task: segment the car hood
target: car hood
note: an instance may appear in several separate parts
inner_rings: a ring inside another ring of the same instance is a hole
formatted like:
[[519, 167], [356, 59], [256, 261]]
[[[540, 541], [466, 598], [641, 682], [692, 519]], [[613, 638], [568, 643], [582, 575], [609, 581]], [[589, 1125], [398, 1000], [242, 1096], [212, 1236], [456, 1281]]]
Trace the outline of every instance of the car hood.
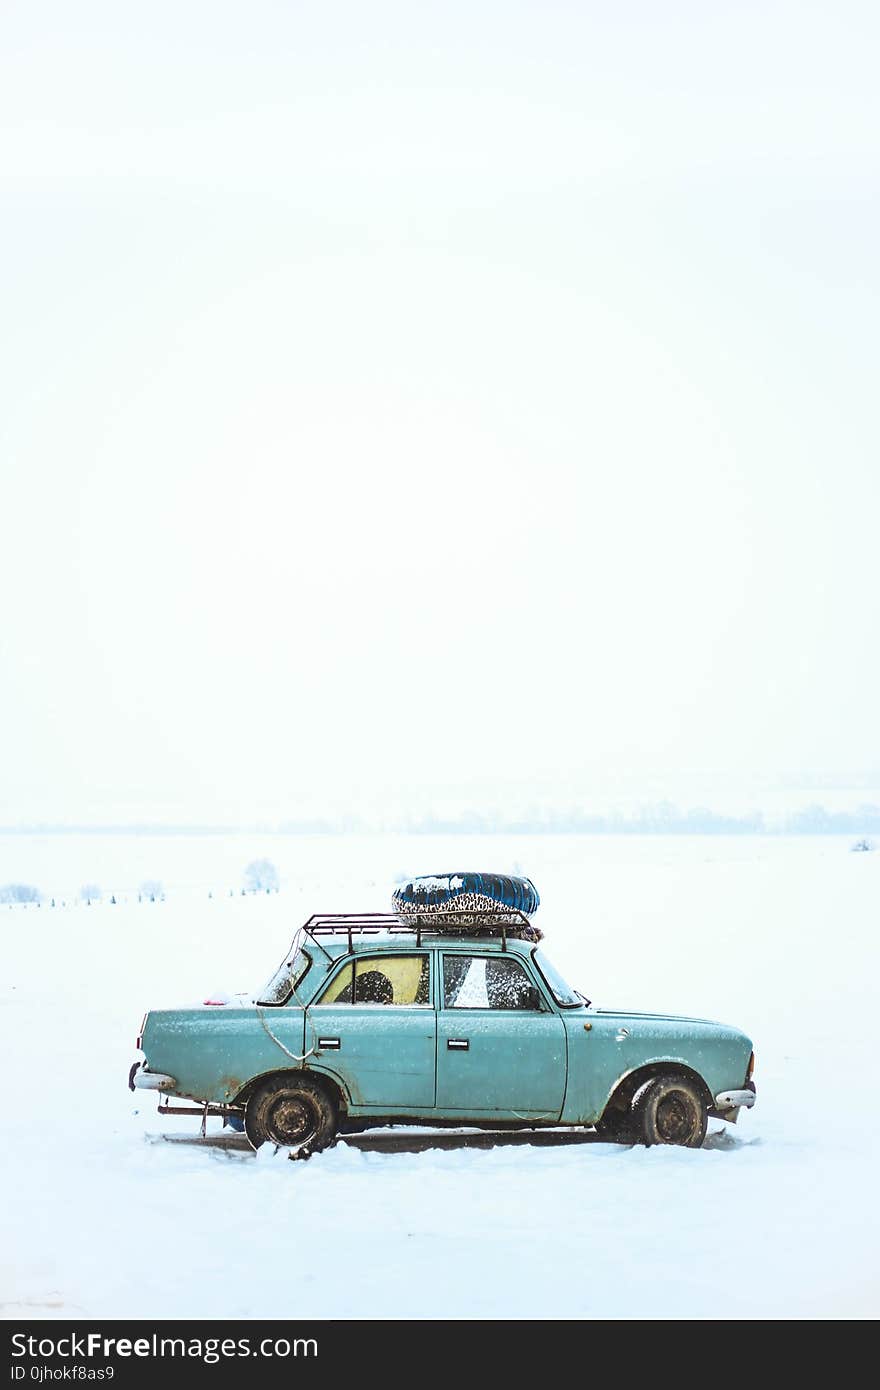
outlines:
[[619, 1009], [593, 1006], [590, 1011], [603, 1017], [619, 1018], [623, 1020], [678, 1023], [697, 1024], [712, 1024], [716, 1021], [708, 1019], [674, 1014], [639, 1011], [623, 1008]]
[[609, 1023], [643, 1038], [666, 1039], [687, 1037], [694, 1038], [724, 1040], [741, 1044], [748, 1049], [752, 1046], [751, 1040], [741, 1029], [717, 1020], [664, 1013], [652, 1013], [623, 1009], [593, 1008], [586, 1011], [599, 1019], [607, 1019]]

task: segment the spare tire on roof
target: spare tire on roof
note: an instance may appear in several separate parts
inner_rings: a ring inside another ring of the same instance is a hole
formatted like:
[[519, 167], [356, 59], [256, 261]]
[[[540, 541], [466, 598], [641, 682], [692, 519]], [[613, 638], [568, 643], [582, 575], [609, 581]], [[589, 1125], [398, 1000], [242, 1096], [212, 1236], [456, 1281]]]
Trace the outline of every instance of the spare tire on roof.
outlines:
[[541, 932], [526, 920], [538, 907], [540, 900], [537, 890], [528, 878], [493, 873], [459, 872], [449, 874], [422, 876], [398, 887], [393, 894], [392, 910], [411, 921], [414, 917], [438, 929], [445, 928], [455, 931], [476, 927], [486, 930], [494, 928], [540, 940]]

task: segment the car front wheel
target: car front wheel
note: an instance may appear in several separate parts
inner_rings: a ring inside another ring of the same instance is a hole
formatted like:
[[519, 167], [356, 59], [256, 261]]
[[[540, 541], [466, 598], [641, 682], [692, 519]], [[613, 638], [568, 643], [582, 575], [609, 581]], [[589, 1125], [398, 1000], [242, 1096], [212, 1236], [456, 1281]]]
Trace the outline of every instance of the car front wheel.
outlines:
[[609, 1106], [594, 1126], [595, 1132], [601, 1141], [631, 1144], [635, 1142], [633, 1135], [633, 1119], [631, 1110], [620, 1111]]
[[300, 1149], [306, 1146], [312, 1151], [323, 1149], [331, 1142], [336, 1132], [337, 1118], [335, 1107], [321, 1085], [305, 1075], [270, 1079], [257, 1088], [248, 1102], [245, 1112], [245, 1126], [248, 1139], [255, 1149], [268, 1142], [278, 1146]]
[[698, 1148], [702, 1145], [706, 1134], [708, 1116], [707, 1105], [699, 1087], [687, 1078], [673, 1075], [661, 1075], [645, 1083], [635, 1094], [632, 1107], [633, 1141], [649, 1146], [667, 1144]]

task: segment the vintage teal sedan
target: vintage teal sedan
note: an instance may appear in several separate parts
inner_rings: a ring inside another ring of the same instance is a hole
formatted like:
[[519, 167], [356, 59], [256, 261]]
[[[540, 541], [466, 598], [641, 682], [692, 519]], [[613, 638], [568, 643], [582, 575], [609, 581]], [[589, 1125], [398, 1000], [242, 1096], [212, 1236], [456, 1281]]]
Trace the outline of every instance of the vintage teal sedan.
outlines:
[[709, 1115], [732, 1121], [755, 1101], [753, 1042], [738, 1029], [706, 1020], [597, 1008], [562, 978], [531, 930], [517, 931], [516, 914], [505, 914], [498, 924], [452, 932], [436, 922], [403, 924], [397, 915], [315, 916], [298, 931], [290, 953], [255, 1000], [148, 1012], [137, 1041], [144, 1057], [130, 1068], [129, 1086], [158, 1091], [163, 1113], [180, 1113], [169, 1096], [197, 1102], [181, 1113], [222, 1116], [243, 1125], [254, 1149], [267, 1142], [306, 1153], [326, 1147], [339, 1132], [392, 1123], [492, 1127], [594, 1126], [600, 1136], [617, 1142], [701, 1146]]

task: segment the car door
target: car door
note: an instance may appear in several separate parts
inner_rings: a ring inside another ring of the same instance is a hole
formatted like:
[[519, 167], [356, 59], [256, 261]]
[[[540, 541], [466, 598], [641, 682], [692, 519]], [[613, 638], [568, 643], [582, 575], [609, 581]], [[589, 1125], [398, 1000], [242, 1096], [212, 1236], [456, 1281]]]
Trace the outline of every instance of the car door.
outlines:
[[437, 1110], [476, 1117], [558, 1119], [562, 1109], [566, 1079], [566, 1042], [564, 1025], [521, 959], [511, 954], [443, 951], [442, 958], [437, 1044]]
[[392, 1113], [404, 1108], [431, 1108], [435, 1094], [436, 1012], [433, 1005], [430, 952], [402, 952], [395, 954], [358, 955], [348, 958], [331, 978], [318, 1001], [307, 1009], [306, 1044], [315, 1048], [315, 1061], [344, 1081], [354, 1108], [364, 1107]]

